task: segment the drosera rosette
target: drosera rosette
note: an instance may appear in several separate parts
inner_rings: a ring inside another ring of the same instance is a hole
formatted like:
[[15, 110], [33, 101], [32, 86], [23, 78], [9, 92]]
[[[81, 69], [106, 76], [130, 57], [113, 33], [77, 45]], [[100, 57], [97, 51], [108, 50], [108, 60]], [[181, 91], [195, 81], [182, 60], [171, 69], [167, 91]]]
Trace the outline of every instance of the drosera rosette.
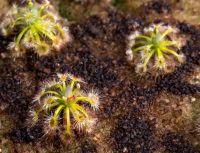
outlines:
[[[92, 92], [84, 92], [81, 88], [80, 84], [85, 82], [80, 79], [75, 77], [70, 74], [66, 73], [67, 74], [58, 74], [56, 79], [52, 81], [48, 81], [44, 83], [42, 87], [38, 93], [34, 98], [33, 102], [37, 105], [38, 109], [35, 111], [31, 111], [33, 121], [36, 123], [41, 119], [44, 118], [44, 128], [46, 133], [51, 133], [57, 130], [62, 131], [64, 128], [65, 134], [70, 135], [72, 134], [72, 129], [83, 130], [89, 132], [94, 126], [96, 122], [96, 118], [94, 118], [91, 110], [97, 111], [100, 103], [99, 94], [93, 90]], [[64, 126], [59, 126], [62, 124]]]
[[27, 49], [32, 49], [40, 56], [49, 54], [52, 49], [57, 50], [63, 45], [70, 40], [70, 37], [68, 27], [63, 27], [60, 22], [61, 20], [56, 12], [50, 4], [48, 0], [46, 0], [41, 4], [31, 1], [33, 0], [28, 0], [28, 5], [23, 7], [15, 5], [8, 12], [5, 17], [5, 20], [0, 24], [2, 34], [7, 35], [12, 34], [16, 35], [14, 42], [10, 43], [8, 48], [13, 51], [14, 56], [19, 56], [26, 52]]
[[135, 61], [136, 65], [136, 72], [140, 73], [141, 74], [145, 72], [149, 71], [153, 69], [160, 70], [166, 72], [172, 71], [171, 70], [171, 68], [176, 66], [178, 62], [178, 64], [184, 62], [184, 55], [180, 53], [178, 53], [180, 47], [183, 45], [181, 40], [177, 37], [178, 33], [178, 29], [174, 27], [165, 25], [163, 24], [155, 24], [143, 29], [142, 33], [137, 31], [136, 32], [132, 33], [128, 36], [128, 47], [126, 51], [127, 59], [129, 61]]

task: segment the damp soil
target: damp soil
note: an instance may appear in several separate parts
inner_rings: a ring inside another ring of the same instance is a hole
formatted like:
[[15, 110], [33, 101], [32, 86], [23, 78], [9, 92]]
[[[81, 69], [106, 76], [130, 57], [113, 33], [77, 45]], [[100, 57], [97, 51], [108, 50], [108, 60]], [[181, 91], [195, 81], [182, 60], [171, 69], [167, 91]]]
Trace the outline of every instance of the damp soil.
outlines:
[[[80, 22], [70, 24], [70, 31], [73, 38], [72, 42], [63, 47], [60, 52], [53, 52], [50, 56], [38, 57], [34, 52], [30, 51], [22, 57], [13, 59], [10, 52], [4, 47], [13, 39], [0, 36], [0, 113], [9, 115], [8, 122], [13, 124], [5, 124], [6, 128], [6, 132], [2, 132], [0, 149], [6, 152], [21, 153], [25, 152], [54, 153], [136, 153], [196, 153], [200, 152], [199, 143], [196, 138], [197, 134], [190, 132], [186, 132], [185, 120], [183, 111], [187, 105], [191, 104], [191, 99], [195, 99], [196, 102], [200, 102], [200, 84], [193, 84], [188, 81], [200, 65], [200, 29], [187, 23], [177, 21], [172, 18], [165, 20], [159, 20], [159, 22], [163, 22], [177, 27], [181, 33], [190, 38], [184, 46], [180, 49], [186, 57], [185, 63], [175, 69], [172, 73], [160, 75], [156, 78], [150, 74], [142, 76], [135, 73], [134, 66], [129, 64], [126, 60], [125, 56], [126, 44], [126, 38], [132, 31], [139, 30], [149, 24], [149, 19], [141, 16], [136, 17], [111, 8], [104, 10], [104, 14], [93, 15]], [[37, 92], [42, 82], [52, 78], [58, 73], [63, 73], [68, 72], [84, 79], [88, 83], [86, 88], [96, 88], [101, 94], [101, 103], [100, 110], [96, 112], [98, 119], [96, 127], [91, 134], [87, 134], [75, 132], [74, 138], [66, 139], [59, 135], [55, 135], [52, 137], [45, 135], [41, 124], [31, 127], [27, 124], [29, 119], [29, 112], [33, 107], [32, 98]], [[156, 2], [145, 5], [146, 11], [144, 12], [150, 14], [154, 12], [162, 14], [170, 13], [172, 9], [171, 4]], [[6, 145], [10, 146], [10, 150], [2, 147]]]

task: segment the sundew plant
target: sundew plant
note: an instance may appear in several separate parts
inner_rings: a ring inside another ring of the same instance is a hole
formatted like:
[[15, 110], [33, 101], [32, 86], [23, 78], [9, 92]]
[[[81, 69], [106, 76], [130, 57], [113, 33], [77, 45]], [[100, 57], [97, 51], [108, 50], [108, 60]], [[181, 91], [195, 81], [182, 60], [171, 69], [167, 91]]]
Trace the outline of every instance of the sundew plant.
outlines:
[[139, 53], [141, 62], [137, 66], [137, 71], [140, 72], [146, 72], [148, 67], [153, 67], [157, 68], [161, 70], [166, 70], [167, 67], [169, 63], [174, 61], [170, 60], [173, 56], [178, 62], [183, 62], [184, 56], [181, 54], [179, 54], [175, 51], [177, 50], [179, 46], [179, 42], [174, 40], [169, 39], [169, 35], [175, 31], [172, 27], [168, 26], [158, 25], [154, 25], [156, 26], [152, 26], [149, 28], [145, 28], [143, 34], [135, 33], [130, 35], [129, 38], [129, 47], [126, 53], [129, 61], [135, 60], [133, 59], [136, 58], [138, 54], [136, 53]]
[[39, 118], [40, 118], [41, 114], [46, 114], [45, 128], [47, 128], [46, 132], [54, 131], [61, 128], [60, 124], [63, 124], [64, 129], [66, 134], [71, 135], [71, 128], [75, 128], [79, 130], [84, 129], [87, 131], [91, 130], [91, 129], [94, 124], [96, 119], [92, 118], [89, 114], [90, 110], [89, 109], [97, 110], [99, 107], [99, 97], [97, 93], [93, 91], [86, 93], [80, 89], [80, 85], [83, 81], [69, 74], [58, 74], [58, 79], [51, 81], [47, 81], [43, 86], [39, 93], [35, 96], [34, 100], [39, 106], [38, 110], [31, 112], [34, 122], [38, 122]]
[[32, 48], [39, 55], [47, 55], [50, 51], [53, 48], [58, 50], [65, 42], [69, 41], [69, 37], [68, 30], [67, 28], [63, 28], [59, 22], [59, 18], [54, 11], [52, 7], [47, 0], [43, 3], [39, 4], [35, 2], [33, 4], [32, 0], [28, 0], [28, 6], [22, 7], [15, 5], [14, 5], [8, 13], [1, 25], [3, 34], [7, 35], [13, 32], [16, 36], [14, 42], [9, 45], [9, 48], [15, 52], [13, 53], [17, 56], [20, 55], [26, 51], [26, 49], [28, 49]]

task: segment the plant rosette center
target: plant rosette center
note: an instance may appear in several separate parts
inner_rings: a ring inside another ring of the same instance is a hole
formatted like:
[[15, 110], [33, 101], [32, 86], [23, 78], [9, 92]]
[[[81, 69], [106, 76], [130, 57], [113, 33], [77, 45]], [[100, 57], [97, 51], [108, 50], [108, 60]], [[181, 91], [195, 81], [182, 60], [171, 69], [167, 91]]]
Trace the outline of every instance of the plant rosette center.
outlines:
[[69, 96], [71, 97], [66, 97], [66, 101], [69, 103], [75, 100], [77, 98], [74, 96]]
[[149, 44], [153, 44], [153, 46], [152, 46], [154, 49], [159, 48], [159, 47], [162, 43], [163, 39], [162, 35], [160, 33], [158, 34], [152, 38], [152, 42], [149, 42]]

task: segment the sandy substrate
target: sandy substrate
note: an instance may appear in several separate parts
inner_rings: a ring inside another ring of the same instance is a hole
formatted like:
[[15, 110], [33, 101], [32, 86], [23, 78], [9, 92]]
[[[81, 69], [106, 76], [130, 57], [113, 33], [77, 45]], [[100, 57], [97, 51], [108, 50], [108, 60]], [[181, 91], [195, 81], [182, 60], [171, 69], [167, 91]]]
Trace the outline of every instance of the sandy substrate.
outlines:
[[[13, 39], [11, 38], [0, 37], [0, 99], [0, 108], [1, 112], [0, 123], [0, 135], [1, 143], [0, 148], [3, 153], [46, 153], [111, 153], [134, 153], [197, 153], [199, 149], [199, 141], [195, 130], [195, 126], [191, 126], [191, 122], [196, 122], [188, 118], [195, 103], [200, 102], [200, 87], [198, 83], [194, 83], [198, 77], [200, 61], [200, 29], [187, 23], [178, 22], [169, 15], [171, 9], [170, 5], [163, 3], [168, 6], [165, 12], [166, 7], [155, 7], [160, 4], [154, 4], [150, 3], [144, 7], [149, 15], [160, 11], [167, 18], [163, 18], [162, 22], [175, 26], [180, 30], [180, 34], [190, 38], [181, 50], [187, 58], [185, 63], [177, 67], [172, 73], [160, 75], [156, 78], [150, 75], [141, 76], [135, 73], [134, 66], [128, 63], [125, 56], [126, 44], [126, 39], [130, 32], [143, 28], [149, 24], [149, 18], [142, 16], [136, 17], [119, 12], [108, 7], [102, 13], [88, 17], [80, 22], [70, 24], [70, 31], [73, 37], [73, 41], [65, 46], [60, 52], [55, 52], [48, 56], [44, 57], [39, 57], [31, 51], [22, 57], [14, 60], [5, 46]], [[100, 110], [96, 113], [98, 120], [96, 127], [91, 134], [79, 133], [75, 131], [73, 139], [66, 139], [61, 135], [57, 135], [50, 137], [44, 133], [42, 124], [31, 127], [26, 123], [29, 118], [28, 113], [33, 107], [31, 100], [37, 91], [39, 86], [43, 81], [54, 77], [58, 73], [69, 72], [84, 79], [87, 83], [84, 87], [85, 89], [94, 88], [98, 89], [102, 96]]]

